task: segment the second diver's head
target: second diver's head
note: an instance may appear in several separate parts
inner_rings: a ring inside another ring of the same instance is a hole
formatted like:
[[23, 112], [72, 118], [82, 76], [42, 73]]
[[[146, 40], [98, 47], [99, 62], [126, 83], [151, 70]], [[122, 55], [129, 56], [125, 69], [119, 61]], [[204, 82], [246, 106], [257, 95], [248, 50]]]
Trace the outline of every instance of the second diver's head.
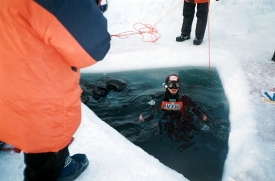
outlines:
[[172, 74], [170, 75], [166, 78], [164, 86], [166, 89], [166, 94], [167, 94], [174, 97], [174, 96], [178, 96], [178, 94], [180, 87], [180, 80], [177, 74]]
[[109, 91], [109, 90], [105, 84], [104, 83], [100, 83], [96, 85], [93, 87], [93, 98], [97, 100], [98, 99], [102, 97], [106, 97], [108, 95]]

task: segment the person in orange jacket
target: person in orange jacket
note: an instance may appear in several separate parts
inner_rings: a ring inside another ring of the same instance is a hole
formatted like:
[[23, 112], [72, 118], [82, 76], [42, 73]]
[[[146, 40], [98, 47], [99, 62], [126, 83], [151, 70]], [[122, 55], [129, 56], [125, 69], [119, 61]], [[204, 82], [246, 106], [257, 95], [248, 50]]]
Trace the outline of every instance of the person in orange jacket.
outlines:
[[99, 0], [2, 0], [0, 8], [0, 86], [0, 140], [22, 150], [24, 154], [24, 161], [26, 166], [24, 170], [24, 181], [52, 181], [73, 180], [85, 170], [89, 163], [85, 154], [77, 154], [70, 156], [68, 146], [81, 121], [81, 103], [80, 96], [82, 91], [79, 85], [80, 73], [80, 68], [90, 66], [103, 59], [109, 50], [111, 38], [107, 30], [107, 21], [99, 7]]
[[207, 23], [209, 8], [209, 0], [186, 0], [184, 1], [183, 12], [183, 22], [181, 30], [181, 35], [175, 38], [177, 42], [181, 42], [190, 39], [190, 35], [195, 12], [195, 8], [197, 4], [197, 11], [196, 15], [197, 17], [197, 21], [195, 33], [195, 39], [193, 40], [193, 44], [196, 45], [200, 45], [203, 41], [204, 36]]

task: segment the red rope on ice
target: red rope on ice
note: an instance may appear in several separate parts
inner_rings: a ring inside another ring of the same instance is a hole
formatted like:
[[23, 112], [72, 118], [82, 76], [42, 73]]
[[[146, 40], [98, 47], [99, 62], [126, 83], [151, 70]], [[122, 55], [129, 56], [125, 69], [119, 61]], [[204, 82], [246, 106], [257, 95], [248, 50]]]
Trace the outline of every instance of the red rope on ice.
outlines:
[[[161, 35], [159, 34], [157, 29], [153, 26], [149, 24], [145, 24], [138, 22], [133, 25], [133, 29], [134, 27], [135, 31], [128, 31], [117, 34], [112, 35], [110, 36], [115, 36], [124, 39], [128, 38], [131, 35], [140, 34], [142, 37], [142, 41], [145, 42], [151, 42], [155, 43], [160, 37]], [[146, 34], [152, 38], [148, 40], [145, 39]]]
[[[135, 30], [136, 31], [128, 31], [117, 34], [110, 35], [113, 36], [118, 37], [124, 39], [128, 38], [131, 35], [140, 34], [142, 37], [142, 41], [145, 42], [151, 42], [155, 43], [161, 36], [157, 29], [155, 28], [158, 23], [162, 21], [162, 19], [163, 19], [175, 9], [183, 0], [180, 0], [176, 6], [175, 6], [171, 9], [161, 18], [156, 22], [154, 26], [153, 26], [149, 24], [144, 24], [139, 22], [134, 24], [133, 26]], [[150, 37], [152, 38], [148, 40], [148, 38], [146, 40], [145, 35], [146, 37]], [[138, 26], [140, 27], [137, 27]]]

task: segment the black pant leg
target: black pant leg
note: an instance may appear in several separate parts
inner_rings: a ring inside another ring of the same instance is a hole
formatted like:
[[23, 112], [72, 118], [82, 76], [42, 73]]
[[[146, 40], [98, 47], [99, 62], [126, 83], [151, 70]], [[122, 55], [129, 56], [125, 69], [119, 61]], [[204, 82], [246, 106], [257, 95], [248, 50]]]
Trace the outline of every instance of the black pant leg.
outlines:
[[195, 10], [195, 4], [191, 3], [188, 3], [184, 1], [183, 12], [183, 22], [181, 32], [182, 35], [190, 35], [192, 27], [192, 23], [194, 18]]
[[275, 51], [274, 54], [271, 60], [275, 61]]
[[208, 13], [208, 2], [206, 3], [201, 3], [197, 4], [197, 14], [196, 12], [197, 20], [196, 28], [195, 35], [196, 33], [196, 38], [201, 39], [205, 38], [204, 37], [206, 27], [207, 23]]
[[64, 166], [65, 161], [69, 154], [68, 146], [58, 152], [38, 153], [33, 154], [33, 153], [28, 154], [24, 153], [24, 161], [26, 166], [24, 170], [24, 181], [55, 181], [59, 176]]

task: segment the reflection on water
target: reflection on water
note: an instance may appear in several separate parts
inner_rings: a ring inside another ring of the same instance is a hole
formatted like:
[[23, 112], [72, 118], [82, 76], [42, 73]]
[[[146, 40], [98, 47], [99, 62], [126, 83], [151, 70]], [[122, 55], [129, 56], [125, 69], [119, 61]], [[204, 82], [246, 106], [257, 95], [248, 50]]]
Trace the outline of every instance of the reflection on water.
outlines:
[[[181, 67], [177, 68], [154, 69], [103, 74], [82, 74], [81, 81], [81, 86], [84, 91], [82, 95], [82, 101], [100, 117], [104, 121], [117, 130], [129, 140], [156, 158], [169, 167], [174, 169], [192, 181], [216, 181], [221, 180], [224, 164], [228, 150], [228, 137], [230, 128], [228, 115], [229, 113], [229, 106], [223, 90], [221, 82], [215, 69], [211, 69], [200, 67]], [[181, 81], [180, 94], [189, 96], [195, 102], [202, 112], [206, 114], [208, 118], [207, 122], [203, 122], [193, 115], [193, 122], [183, 122], [181, 126], [173, 122], [173, 131], [167, 134], [167, 129], [158, 127], [159, 120], [162, 118], [163, 111], [159, 108], [155, 113], [152, 106], [147, 103], [153, 99], [160, 106], [165, 89], [161, 86], [167, 76], [172, 73], [179, 74]], [[110, 90], [108, 96], [98, 99], [93, 98], [92, 85], [98, 80], [107, 77], [117, 78], [124, 81], [127, 85], [122, 91]], [[144, 122], [139, 121], [141, 114]]]

